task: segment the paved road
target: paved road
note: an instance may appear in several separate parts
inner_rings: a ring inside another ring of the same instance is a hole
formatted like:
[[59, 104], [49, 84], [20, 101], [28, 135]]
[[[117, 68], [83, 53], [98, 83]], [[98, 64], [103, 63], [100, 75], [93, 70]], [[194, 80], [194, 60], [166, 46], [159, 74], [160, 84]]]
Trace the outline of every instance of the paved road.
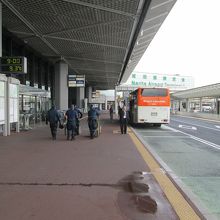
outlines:
[[184, 184], [186, 188], [193, 192], [199, 200], [195, 202], [200, 206], [205, 207], [204, 211], [208, 219], [212, 219], [211, 215], [215, 215], [217, 219], [220, 219], [220, 123], [191, 118], [176, 116], [171, 116], [171, 122], [168, 126], [162, 125], [161, 128], [157, 128], [142, 126], [136, 127], [135, 130], [142, 138], [147, 145], [151, 148], [174, 173]]

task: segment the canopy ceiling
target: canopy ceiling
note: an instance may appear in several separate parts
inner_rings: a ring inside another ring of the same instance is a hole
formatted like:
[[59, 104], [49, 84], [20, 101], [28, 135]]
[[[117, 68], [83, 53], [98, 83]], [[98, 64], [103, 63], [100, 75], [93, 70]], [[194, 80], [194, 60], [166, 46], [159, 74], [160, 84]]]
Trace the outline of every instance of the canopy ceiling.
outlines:
[[178, 99], [195, 98], [207, 97], [211, 97], [220, 98], [220, 83], [216, 83], [218, 84], [214, 84], [200, 87], [186, 90], [173, 93], [172, 96], [175, 100], [175, 98]]
[[173, 6], [177, 0], [92, 0], [1, 0], [2, 4], [2, 25], [8, 30], [44, 56], [54, 60], [63, 59], [69, 66], [69, 72], [86, 75], [86, 80], [88, 85], [93, 86], [99, 89], [113, 89], [115, 85], [126, 81], [150, 43]]

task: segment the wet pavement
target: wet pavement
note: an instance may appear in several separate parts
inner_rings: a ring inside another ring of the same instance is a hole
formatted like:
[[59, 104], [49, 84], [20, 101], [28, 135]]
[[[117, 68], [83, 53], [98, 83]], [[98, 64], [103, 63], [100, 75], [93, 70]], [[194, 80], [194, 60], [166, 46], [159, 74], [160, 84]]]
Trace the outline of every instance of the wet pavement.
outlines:
[[30, 131], [24, 132], [17, 134], [13, 133], [10, 137], [0, 137], [0, 219], [5, 220], [30, 220], [28, 219], [45, 220], [70, 220], [74, 219], [87, 220], [122, 220], [129, 219], [133, 220], [156, 219], [179, 219], [153, 176], [128, 135], [121, 135], [119, 131], [119, 125], [116, 120], [112, 124], [104, 113], [101, 118], [101, 136], [92, 140], [90, 139], [86, 119], [81, 121], [81, 134], [73, 141], [67, 141], [64, 135], [64, 131], [59, 129], [59, 133], [56, 141], [51, 140], [49, 126], [39, 127]]

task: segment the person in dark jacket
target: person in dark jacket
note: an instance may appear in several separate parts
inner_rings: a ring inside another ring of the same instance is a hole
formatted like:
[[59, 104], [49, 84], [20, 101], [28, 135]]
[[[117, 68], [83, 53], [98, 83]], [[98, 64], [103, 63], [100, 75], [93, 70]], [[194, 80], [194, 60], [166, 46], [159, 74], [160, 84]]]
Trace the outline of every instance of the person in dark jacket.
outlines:
[[90, 132], [90, 138], [93, 139], [95, 135], [95, 132], [98, 126], [98, 121], [97, 121], [99, 114], [98, 110], [96, 110], [93, 106], [92, 104], [90, 107], [90, 110], [88, 112], [88, 124]]
[[83, 114], [76, 105], [75, 108], [75, 109], [78, 115], [77, 119], [76, 120], [76, 135], [79, 135], [79, 129], [80, 123], [79, 119], [82, 118]]
[[53, 141], [54, 140], [56, 140], [57, 131], [58, 123], [59, 122], [60, 124], [60, 116], [57, 110], [56, 111], [56, 106], [54, 105], [52, 105], [51, 109], [47, 112], [46, 123], [47, 125], [49, 120], [50, 126], [50, 128]]
[[78, 114], [76, 110], [74, 109], [74, 105], [72, 105], [70, 109], [67, 111], [65, 115], [67, 120], [67, 140], [69, 140], [71, 134], [71, 140], [74, 140], [75, 139], [76, 123], [76, 122], [78, 118]]
[[113, 118], [113, 109], [112, 104], [109, 110], [110, 115], [110, 119], [112, 122]]
[[126, 106], [121, 107], [123, 108], [119, 108], [119, 118], [120, 124], [121, 134], [126, 134], [127, 132], [128, 115], [128, 113], [126, 109]]

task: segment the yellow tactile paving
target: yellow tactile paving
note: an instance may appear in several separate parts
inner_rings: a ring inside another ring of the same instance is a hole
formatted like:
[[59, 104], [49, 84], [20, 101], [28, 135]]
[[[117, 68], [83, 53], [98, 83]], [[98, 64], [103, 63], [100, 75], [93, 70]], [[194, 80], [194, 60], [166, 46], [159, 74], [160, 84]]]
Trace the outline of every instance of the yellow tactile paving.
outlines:
[[154, 176], [174, 209], [181, 220], [196, 220], [201, 218], [197, 215], [197, 214], [182, 195], [171, 181], [163, 171], [157, 162], [148, 151], [135, 135], [134, 133], [129, 132], [129, 135], [134, 143], [139, 152], [148, 166], [151, 172]]
[[[119, 130], [113, 130], [113, 134], [121, 134], [121, 131]], [[128, 129], [127, 133], [133, 132], [132, 131]]]

